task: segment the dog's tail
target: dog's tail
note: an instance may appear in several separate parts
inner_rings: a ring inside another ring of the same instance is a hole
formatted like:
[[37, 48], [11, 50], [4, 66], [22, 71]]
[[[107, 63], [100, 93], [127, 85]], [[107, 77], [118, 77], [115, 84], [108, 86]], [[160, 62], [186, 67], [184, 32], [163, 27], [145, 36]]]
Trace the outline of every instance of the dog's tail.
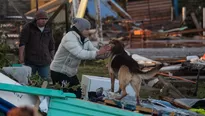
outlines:
[[140, 74], [137, 74], [143, 79], [149, 79], [155, 76], [158, 71], [165, 65], [162, 64], [157, 65], [155, 68], [153, 68], [150, 70], [146, 72], [144, 72]]

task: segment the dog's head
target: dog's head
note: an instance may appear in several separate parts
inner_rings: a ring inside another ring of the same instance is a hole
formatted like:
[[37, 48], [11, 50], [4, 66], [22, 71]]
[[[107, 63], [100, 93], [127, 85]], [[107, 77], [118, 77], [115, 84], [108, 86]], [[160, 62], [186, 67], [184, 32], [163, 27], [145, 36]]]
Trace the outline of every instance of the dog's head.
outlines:
[[111, 47], [111, 53], [114, 54], [118, 54], [124, 52], [124, 44], [119, 40], [114, 39], [110, 41], [109, 44]]

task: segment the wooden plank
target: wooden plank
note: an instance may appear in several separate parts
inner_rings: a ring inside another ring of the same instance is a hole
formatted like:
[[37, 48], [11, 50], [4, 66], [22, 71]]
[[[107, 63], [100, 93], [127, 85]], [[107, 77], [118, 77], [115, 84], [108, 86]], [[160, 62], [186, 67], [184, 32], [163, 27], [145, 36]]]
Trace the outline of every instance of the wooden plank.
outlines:
[[[149, 2], [150, 8], [155, 7], [157, 8], [162, 7], [169, 6], [170, 8], [172, 4], [169, 2], [165, 2], [167, 1], [163, 2]], [[135, 4], [131, 5], [127, 5], [127, 10], [129, 11], [131, 9], [137, 9], [139, 7], [147, 7], [148, 6], [148, 2], [143, 3], [145, 4], [139, 4], [133, 5]]]
[[184, 22], [186, 18], [186, 7], [182, 7], [182, 22]]
[[21, 86], [8, 84], [0, 83], [0, 90], [5, 91], [14, 92], [23, 93], [35, 95], [44, 96], [54, 97], [61, 98], [69, 97], [74, 98], [76, 97], [75, 94], [71, 93], [63, 93], [63, 91], [50, 89], [46, 89], [34, 87], [26, 86]]
[[200, 26], [196, 17], [195, 13], [192, 12], [191, 15], [193, 21], [197, 29], [201, 29], [201, 26]]
[[171, 76], [167, 74], [163, 73], [156, 73], [163, 76], [167, 76], [168, 77], [177, 79], [182, 80], [188, 82], [190, 82], [196, 84], [196, 82], [191, 80], [185, 79], [181, 77], [177, 76]]
[[73, 0], [72, 3], [73, 10], [74, 18], [76, 16], [78, 8], [79, 8], [79, 0]]
[[52, 24], [52, 22], [54, 19], [64, 7], [65, 5], [65, 3], [62, 3], [54, 13], [49, 19], [47, 23], [50, 25]]
[[117, 106], [117, 104], [112, 100], [106, 99], [105, 101], [104, 99], [104, 104], [109, 105]]
[[81, 0], [80, 2], [78, 11], [76, 15], [76, 18], [83, 18], [85, 14], [86, 8], [87, 8], [88, 0]]
[[[140, 0], [142, 1], [129, 2], [128, 1], [127, 6], [132, 5], [145, 4], [147, 4], [147, 1], [145, 0]], [[170, 0], [162, 0], [164, 1], [160, 0], [152, 0], [148, 2], [153, 3], [167, 3], [171, 4], [173, 2]]]
[[205, 31], [205, 29], [188, 29], [190, 30], [186, 30], [175, 32], [171, 32], [168, 34], [180, 34], [193, 33]]
[[[128, 12], [132, 17], [133, 19], [138, 20], [142, 20], [148, 19], [148, 23], [146, 24], [152, 24], [148, 26], [152, 26], [154, 24], [161, 24], [162, 21], [159, 19], [151, 19], [149, 18], [154, 18], [169, 17], [165, 19], [167, 20], [165, 21], [169, 21], [171, 17], [170, 12], [171, 14], [171, 10], [170, 8], [172, 5], [172, 1], [170, 0], [152, 0], [148, 1], [140, 0], [142, 1], [128, 2], [127, 7], [126, 7]], [[149, 28], [147, 27], [145, 26], [145, 28]], [[157, 21], [152, 21], [155, 20]]]
[[154, 15], [151, 11], [152, 15], [151, 13], [149, 18], [149, 13], [147, 12], [142, 13], [144, 12], [136, 12], [136, 14], [134, 13], [130, 14], [135, 20], [135, 18], [146, 19], [143, 17], [147, 17], [147, 19], [150, 19], [151, 16], [151, 20], [155, 20], [166, 19], [170, 19], [170, 15], [166, 15], [171, 11], [161, 11], [163, 12], [154, 13]]
[[162, 100], [169, 102], [175, 106], [185, 109], [187, 109], [187, 110], [191, 108], [189, 107], [188, 107], [179, 103], [174, 101], [174, 98], [165, 97], [161, 97]]
[[[154, 14], [150, 14], [152, 15], [155, 14], [153, 15], [157, 14], [160, 14], [165, 12], [168, 13], [164, 16], [168, 16], [170, 12], [170, 7], [169, 9], [165, 8], [158, 8], [154, 9], [150, 9], [152, 10], [150, 12]], [[129, 14], [132, 15], [136, 15], [146, 13], [143, 15], [148, 15], [148, 10], [146, 9], [136, 9], [138, 10], [129, 11]], [[156, 12], [157, 11], [159, 12]]]
[[[57, 6], [60, 5], [60, 4], [65, 2], [65, 0], [54, 0], [50, 1], [41, 6], [39, 6], [39, 10], [40, 9], [48, 10]], [[36, 9], [33, 9], [25, 13], [25, 15], [33, 15], [36, 11]]]
[[154, 110], [153, 112], [153, 109], [149, 108], [147, 108], [140, 106], [136, 106], [136, 111], [148, 113], [158, 115], [158, 112]]
[[127, 6], [132, 5], [142, 4], [146, 4], [148, 2], [145, 0], [140, 0], [142, 1], [137, 1], [133, 2], [132, 0], [132, 2], [128, 2], [127, 5]]
[[99, 0], [95, 0], [94, 2], [95, 6], [96, 16], [95, 18], [96, 22], [96, 35], [95, 33], [98, 42], [100, 43], [103, 42], [103, 38], [102, 27], [101, 12], [101, 7], [100, 6], [101, 2]]

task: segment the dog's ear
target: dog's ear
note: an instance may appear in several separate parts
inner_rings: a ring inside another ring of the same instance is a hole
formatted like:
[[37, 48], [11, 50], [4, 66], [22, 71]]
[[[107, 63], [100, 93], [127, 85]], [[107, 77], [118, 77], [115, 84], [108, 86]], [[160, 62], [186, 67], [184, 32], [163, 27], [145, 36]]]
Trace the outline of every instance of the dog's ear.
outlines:
[[125, 46], [125, 45], [121, 40], [117, 39], [111, 39], [109, 43], [110, 45], [114, 46], [118, 45], [116, 46], [120, 46], [124, 48]]

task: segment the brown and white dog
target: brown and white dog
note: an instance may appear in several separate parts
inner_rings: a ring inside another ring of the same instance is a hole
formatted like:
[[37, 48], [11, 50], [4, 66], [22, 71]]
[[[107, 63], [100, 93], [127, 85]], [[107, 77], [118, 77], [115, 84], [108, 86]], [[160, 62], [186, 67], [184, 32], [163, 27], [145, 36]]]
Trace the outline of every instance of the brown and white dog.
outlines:
[[121, 98], [115, 98], [119, 100], [120, 100], [127, 95], [126, 88], [126, 86], [130, 83], [135, 92], [136, 96], [137, 103], [138, 105], [140, 104], [139, 99], [140, 98], [139, 95], [142, 79], [149, 79], [155, 75], [163, 65], [161, 64], [158, 65], [150, 70], [145, 72], [141, 70], [139, 64], [124, 50], [124, 45], [121, 41], [117, 40], [111, 40], [109, 43], [110, 46], [112, 46], [111, 49], [111, 53], [108, 64], [108, 68], [111, 80], [111, 91], [114, 92], [114, 88], [115, 78], [118, 78], [119, 82], [119, 89], [117, 92], [121, 93], [122, 90]]

